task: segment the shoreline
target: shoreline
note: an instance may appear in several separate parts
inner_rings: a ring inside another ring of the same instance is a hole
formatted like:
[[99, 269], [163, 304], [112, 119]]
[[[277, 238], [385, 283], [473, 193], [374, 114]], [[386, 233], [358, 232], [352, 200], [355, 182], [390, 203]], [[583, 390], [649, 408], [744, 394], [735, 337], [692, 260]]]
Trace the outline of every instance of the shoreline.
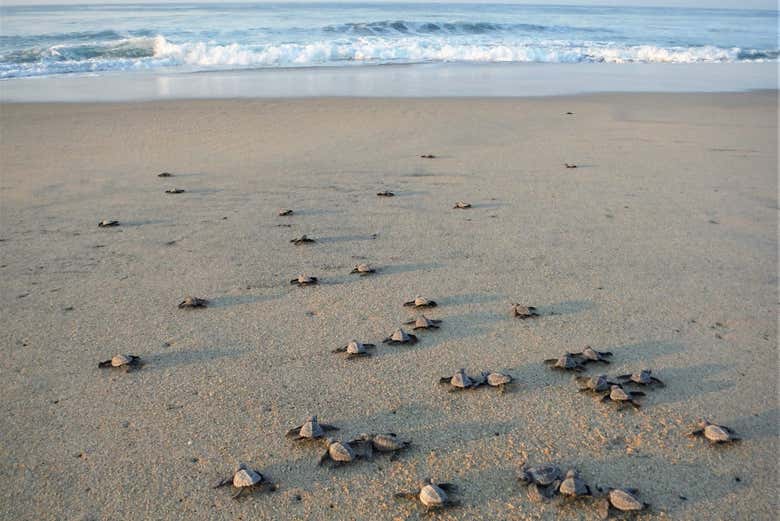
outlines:
[[0, 81], [0, 103], [49, 102], [102, 102], [204, 99], [355, 98], [521, 98], [621, 92], [628, 93], [742, 92], [760, 90], [776, 90], [778, 86], [777, 62], [761, 63], [667, 64], [556, 64], [543, 63], [432, 64], [228, 70], [168, 73], [156, 71], [104, 74], [97, 76], [82, 75], [8, 79]]

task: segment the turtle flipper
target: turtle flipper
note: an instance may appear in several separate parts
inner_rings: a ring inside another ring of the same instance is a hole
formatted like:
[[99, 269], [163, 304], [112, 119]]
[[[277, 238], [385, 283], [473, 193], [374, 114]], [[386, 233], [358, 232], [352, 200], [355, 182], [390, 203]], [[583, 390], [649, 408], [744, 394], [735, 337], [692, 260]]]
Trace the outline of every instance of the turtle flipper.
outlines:
[[609, 394], [604, 394], [600, 400], [602, 403], [606, 403], [606, 402], [610, 401], [610, 396]]
[[345, 346], [332, 350], [332, 353], [342, 353], [347, 351], [347, 347]]
[[232, 499], [237, 500], [244, 492], [246, 490], [251, 487], [241, 487], [232, 495]]
[[393, 498], [403, 499], [416, 500], [419, 493], [417, 492], [397, 492], [393, 494]]
[[318, 464], [318, 466], [322, 466], [329, 458], [329, 449], [326, 449], [319, 459]]
[[454, 492], [457, 488], [458, 487], [454, 484], [450, 483], [437, 483], [437, 486], [446, 492]]
[[616, 376], [617, 379], [626, 380], [630, 379], [632, 375], [630, 374], [622, 374], [624, 375], [620, 375]]
[[225, 478], [218, 481], [214, 484], [212, 488], [218, 488], [231, 484], [233, 480], [232, 476]]
[[376, 346], [377, 345], [373, 344], [366, 343], [362, 345], [366, 348], [375, 348]]
[[702, 429], [698, 429], [688, 433], [687, 437], [688, 436], [691, 437], [701, 436], [704, 434], [704, 430]]
[[325, 431], [335, 431], [339, 430], [339, 428], [335, 426], [327, 424], [319, 424], [321, 428]]
[[286, 432], [285, 436], [288, 437], [294, 437], [298, 436], [299, 433], [303, 426], [303, 425], [292, 428]]
[[665, 384], [659, 379], [655, 377], [651, 377], [651, 381], [663, 387], [665, 387]]
[[641, 391], [631, 391], [627, 394], [629, 394], [632, 396], [646, 396], [646, 393], [645, 393]]
[[108, 361], [99, 362], [98, 367], [101, 368], [106, 368], [111, 367], [111, 360], [106, 360]]

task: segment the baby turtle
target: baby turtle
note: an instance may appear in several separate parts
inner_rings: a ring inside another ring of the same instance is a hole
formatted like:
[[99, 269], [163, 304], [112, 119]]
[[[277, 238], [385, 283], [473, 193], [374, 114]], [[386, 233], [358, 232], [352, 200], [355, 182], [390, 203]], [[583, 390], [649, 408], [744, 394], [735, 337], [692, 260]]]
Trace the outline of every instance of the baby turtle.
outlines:
[[142, 363], [139, 356], [123, 354], [118, 354], [111, 359], [99, 363], [98, 368], [104, 368], [121, 369], [128, 372], [141, 367]]
[[610, 488], [606, 497], [599, 503], [598, 512], [602, 519], [608, 519], [611, 508], [624, 512], [634, 512], [643, 510], [649, 507], [650, 505], [639, 500], [636, 496], [639, 490], [630, 488]]
[[654, 384], [657, 384], [664, 388], [665, 384], [661, 380], [653, 376], [652, 375], [652, 371], [648, 369], [643, 369], [638, 373], [619, 375], [617, 378], [626, 382], [624, 383], [631, 383], [643, 386], [650, 386]]
[[473, 389], [479, 386], [482, 382], [471, 378], [466, 374], [465, 369], [461, 368], [454, 375], [450, 376], [441, 377], [438, 383], [444, 384], [448, 384], [451, 386], [450, 391], [454, 391], [466, 389]]
[[357, 439], [350, 442], [351, 446], [356, 447], [361, 456], [371, 460], [374, 451], [382, 453], [391, 453], [399, 451], [409, 447], [412, 442], [400, 440], [395, 433], [389, 433], [371, 434], [363, 433]]
[[633, 399], [636, 397], [645, 396], [645, 393], [638, 391], [626, 391], [619, 385], [614, 384], [610, 386], [610, 391], [604, 394], [601, 401], [605, 403], [611, 401], [619, 404], [622, 406], [627, 403], [631, 405], [635, 408], [640, 408], [640, 404]]
[[221, 480], [214, 485], [214, 489], [232, 484], [234, 490], [233, 499], [240, 497], [244, 492], [248, 492], [266, 487], [271, 491], [276, 490], [276, 485], [271, 483], [259, 472], [250, 468], [246, 464], [241, 463], [232, 476], [226, 478]]
[[523, 320], [541, 316], [538, 312], [536, 307], [530, 306], [526, 306], [516, 303], [512, 304], [511, 312], [512, 316]]
[[435, 155], [431, 154], [424, 154], [420, 156], [421, 158], [430, 159], [435, 159], [436, 157]]
[[294, 211], [291, 209], [280, 209], [278, 212], [278, 216], [290, 216], [294, 214]]
[[345, 346], [336, 349], [331, 352], [336, 353], [347, 353], [346, 358], [350, 359], [358, 357], [362, 357], [371, 356], [371, 354], [368, 350], [372, 349], [376, 346], [373, 344], [365, 344], [353, 340]]
[[382, 343], [395, 344], [412, 344], [417, 343], [418, 339], [415, 335], [406, 333], [403, 329], [399, 328], [389, 337], [385, 338]]
[[561, 471], [559, 467], [553, 464], [545, 464], [540, 466], [532, 467], [524, 466], [518, 479], [521, 484], [532, 487], [529, 493], [529, 497], [535, 501], [553, 498], [561, 482]]
[[357, 457], [353, 448], [348, 442], [344, 442], [338, 441], [332, 438], [328, 438], [326, 441], [327, 447], [326, 451], [320, 458], [318, 465], [322, 465], [326, 462], [329, 461], [338, 466], [354, 461]]
[[580, 387], [579, 392], [588, 392], [603, 393], [609, 391], [612, 385], [618, 384], [616, 382], [610, 381], [607, 375], [602, 374], [590, 377], [584, 376], [579, 376], [575, 377], [577, 382], [584, 384], [584, 387]]
[[377, 271], [369, 265], [365, 263], [361, 263], [356, 265], [355, 266], [350, 273], [354, 274], [358, 274], [362, 276], [372, 274]]
[[584, 363], [595, 362], [599, 362], [609, 364], [610, 362], [607, 358], [612, 356], [612, 353], [607, 351], [603, 352], [595, 350], [589, 346], [586, 346], [581, 352], [577, 353], [569, 353], [570, 355], [580, 357]]
[[175, 176], [171, 173], [167, 172], [163, 172], [157, 175], [157, 176], [161, 178], [167, 178]]
[[484, 371], [482, 374], [482, 383], [492, 387], [497, 387], [502, 394], [506, 392], [506, 387], [513, 383], [514, 379], [511, 375], [490, 371]]
[[414, 325], [413, 330], [426, 329], [437, 329], [439, 328], [438, 324], [442, 322], [441, 320], [429, 319], [423, 315], [419, 317], [403, 323], [406, 325]]
[[416, 296], [412, 301], [407, 301], [402, 305], [406, 307], [423, 308], [430, 308], [438, 306], [436, 302], [425, 298], [420, 296]]
[[580, 359], [567, 353], [558, 358], [546, 359], [544, 363], [552, 366], [552, 368], [557, 370], [578, 371], [583, 371], [585, 367]]
[[340, 430], [336, 427], [331, 425], [318, 423], [317, 416], [310, 416], [304, 424], [295, 427], [291, 429], [286, 433], [286, 437], [292, 438], [296, 441], [318, 439], [324, 436], [326, 431], [333, 431]]
[[309, 238], [305, 235], [302, 235], [301, 237], [290, 240], [290, 242], [296, 245], [299, 245], [316, 242], [316, 240], [314, 239]]
[[165, 192], [167, 194], [180, 194], [185, 192], [185, 190], [183, 189], [176, 188], [166, 189]]
[[392, 197], [396, 195], [393, 192], [385, 190], [386, 191], [381, 191], [376, 194], [377, 196], [384, 197]]
[[453, 209], [468, 209], [472, 207], [473, 206], [469, 203], [462, 201], [457, 201], [453, 207]]
[[290, 280], [290, 284], [301, 286], [306, 286], [318, 284], [318, 278], [303, 274], [295, 278]]
[[564, 163], [565, 167], [569, 169], [573, 169], [578, 167], [577, 166], [576, 164], [568, 163]]
[[690, 433], [689, 436], [693, 437], [702, 436], [711, 443], [716, 444], [720, 444], [741, 441], [730, 428], [712, 423], [706, 419], [702, 418], [697, 423], [698, 428]]
[[208, 306], [208, 300], [195, 297], [191, 296], [187, 296], [177, 305], [181, 309], [204, 308]]
[[448, 494], [454, 492], [456, 489], [455, 485], [448, 483], [436, 483], [432, 478], [427, 478], [421, 482], [419, 490], [411, 492], [397, 492], [393, 497], [408, 499], [418, 501], [429, 511], [449, 507], [457, 506], [458, 502], [450, 498]]
[[558, 492], [567, 499], [575, 499], [593, 496], [590, 487], [579, 476], [578, 472], [573, 469], [569, 469], [559, 487]]
[[105, 227], [112, 227], [119, 226], [119, 221], [115, 220], [101, 220], [98, 224], [98, 226], [102, 228]]

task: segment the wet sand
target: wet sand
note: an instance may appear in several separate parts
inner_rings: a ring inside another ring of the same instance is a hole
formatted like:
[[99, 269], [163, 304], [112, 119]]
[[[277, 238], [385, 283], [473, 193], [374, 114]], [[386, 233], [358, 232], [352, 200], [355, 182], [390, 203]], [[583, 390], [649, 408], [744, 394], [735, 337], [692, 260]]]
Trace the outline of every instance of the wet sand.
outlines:
[[[0, 395], [0, 517], [4, 519], [421, 519], [421, 509], [390, 497], [428, 475], [459, 485], [461, 506], [433, 519], [596, 519], [595, 507], [533, 503], [515, 480], [522, 462], [575, 466], [590, 484], [635, 486], [653, 509], [637, 519], [773, 519], [777, 511], [778, 396], [777, 296], [777, 92], [729, 94], [632, 94], [526, 99], [343, 99], [178, 101], [135, 104], [6, 104], [0, 106], [0, 343], [2, 350]], [[587, 346], [614, 352], [610, 375], [650, 368], [667, 386], [647, 393], [640, 410], [619, 411], [577, 391], [571, 375], [552, 372], [541, 360]], [[406, 453], [333, 470], [315, 466], [321, 447], [293, 445], [283, 434], [313, 412], [348, 439], [364, 431], [393, 431], [414, 444]], [[400, 305], [420, 293], [440, 303], [425, 315], [443, 320], [440, 330], [420, 333], [416, 346], [379, 346], [372, 358], [348, 361], [330, 352], [353, 338], [376, 344], [414, 314]], [[489, 389], [447, 394], [437, 379], [460, 368], [507, 370], [519, 383], [503, 396]], [[280, 490], [233, 501], [228, 491], [209, 488], [243, 460], [278, 482]], [[701, 415], [732, 427], [744, 441], [718, 449], [684, 435]], [[99, 370], [96, 363], [120, 352], [141, 355], [147, 366], [129, 374]], [[508, 316], [512, 301], [536, 305], [544, 316], [524, 322]], [[179, 310], [176, 303], [189, 294], [212, 300], [207, 310]], [[303, 271], [320, 278], [318, 287], [297, 288], [288, 281]], [[380, 272], [363, 278], [348, 273], [357, 262], [371, 262]], [[295, 247], [289, 240], [304, 233], [318, 241]], [[122, 226], [100, 230], [100, 219], [118, 219]], [[451, 209], [457, 199], [472, 203], [469, 210]], [[296, 211], [290, 218], [275, 215], [283, 206]], [[396, 198], [375, 197], [387, 188]]]

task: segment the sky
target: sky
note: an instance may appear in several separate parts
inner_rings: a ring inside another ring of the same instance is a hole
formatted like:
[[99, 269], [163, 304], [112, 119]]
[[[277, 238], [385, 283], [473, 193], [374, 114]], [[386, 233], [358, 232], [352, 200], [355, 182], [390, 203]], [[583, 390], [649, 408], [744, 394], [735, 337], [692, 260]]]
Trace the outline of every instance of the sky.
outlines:
[[[606, 5], [639, 6], [699, 7], [718, 8], [753, 9], [778, 9], [778, 0], [492, 0], [497, 3], [539, 4], [562, 5]], [[53, 4], [82, 4], [137, 3], [219, 3], [220, 0], [61, 0], [0, 0], [0, 5], [30, 5]], [[432, 0], [437, 2], [462, 3], [491, 3], [491, 0]], [[267, 0], [276, 3], [308, 1], [334, 1], [332, 0]], [[255, 3], [261, 3], [263, 0], [228, 0], [232, 3], [242, 2]], [[395, 2], [424, 3], [411, 0], [391, 0]], [[388, 0], [357, 0], [361, 2], [380, 2]]]

